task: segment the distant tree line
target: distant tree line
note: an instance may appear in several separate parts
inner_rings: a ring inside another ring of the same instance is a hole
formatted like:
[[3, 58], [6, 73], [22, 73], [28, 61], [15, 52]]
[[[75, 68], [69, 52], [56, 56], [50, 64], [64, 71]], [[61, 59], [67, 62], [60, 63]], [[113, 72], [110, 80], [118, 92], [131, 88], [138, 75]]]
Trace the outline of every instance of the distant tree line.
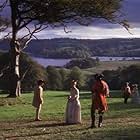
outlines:
[[30, 43], [28, 49], [27, 47], [27, 52], [29, 52], [34, 55], [38, 54], [39, 51], [41, 53], [38, 55], [50, 58], [82, 58], [96, 56], [132, 56], [132, 57], [136, 56], [140, 56], [140, 39], [136, 38], [132, 39], [123, 39], [119, 38], [115, 39], [103, 39], [99, 40], [79, 39], [74, 39], [62, 38], [58, 39], [54, 39], [34, 40]]
[[[79, 39], [75, 39], [61, 38], [59, 39], [50, 39], [36, 40], [32, 40], [25, 51], [29, 53], [34, 56], [50, 58], [88, 58], [94, 56], [113, 56], [136, 57], [140, 57], [140, 39], [136, 38], [132, 39], [118, 39], [120, 38], [114, 39], [108, 39], [94, 40], [84, 39], [86, 40]], [[2, 41], [1, 40], [0, 45], [2, 50], [8, 50], [8, 41], [6, 40]]]
[[[35, 85], [35, 83], [38, 79], [42, 79], [46, 81], [46, 83], [44, 88], [50, 90], [69, 90], [71, 83], [72, 79], [78, 80], [78, 85], [81, 91], [82, 90], [90, 90], [92, 85], [94, 81], [94, 72], [86, 73], [82, 69], [77, 66], [74, 66], [68, 69], [69, 68], [59, 68], [51, 66], [49, 66], [46, 68], [43, 67], [36, 62], [31, 59], [27, 54], [22, 54], [20, 61], [21, 66], [20, 70], [22, 75], [23, 75], [23, 79], [21, 80], [22, 84], [21, 88], [23, 92], [32, 91]], [[139, 76], [140, 70], [140, 65], [130, 65], [132, 66], [121, 68], [116, 69], [118, 70], [107, 70], [103, 71], [104, 77], [105, 75], [105, 80], [108, 82], [110, 89], [121, 89], [122, 84], [127, 81], [128, 81], [132, 83], [136, 83], [140, 86], [140, 74]], [[0, 53], [0, 89], [6, 92], [7, 93], [10, 87], [9, 86], [9, 77], [10, 73], [8, 68], [9, 62], [9, 58], [7, 53]]]
[[106, 70], [102, 73], [105, 75], [105, 79], [106, 79], [111, 89], [121, 89], [122, 85], [126, 82], [128, 82], [132, 84], [138, 84], [140, 87], [140, 65], [130, 65], [132, 66], [121, 68], [116, 69], [118, 70]]

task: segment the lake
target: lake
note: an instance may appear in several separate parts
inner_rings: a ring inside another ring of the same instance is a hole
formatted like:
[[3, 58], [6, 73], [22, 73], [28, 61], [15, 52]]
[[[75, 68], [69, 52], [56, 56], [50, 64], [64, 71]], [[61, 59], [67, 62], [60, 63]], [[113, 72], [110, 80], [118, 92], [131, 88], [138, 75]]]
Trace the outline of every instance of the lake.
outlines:
[[[32, 57], [32, 58], [40, 64], [44, 66], [45, 67], [50, 66], [48, 65], [54, 66], [58, 66], [62, 67], [63, 66], [67, 63], [71, 61], [73, 59], [54, 59], [46, 58]], [[101, 61], [114, 61], [129, 60], [140, 60], [140, 57], [109, 57], [105, 56], [99, 57], [101, 56], [96, 56], [91, 58], [97, 59], [95, 58], [97, 58]]]

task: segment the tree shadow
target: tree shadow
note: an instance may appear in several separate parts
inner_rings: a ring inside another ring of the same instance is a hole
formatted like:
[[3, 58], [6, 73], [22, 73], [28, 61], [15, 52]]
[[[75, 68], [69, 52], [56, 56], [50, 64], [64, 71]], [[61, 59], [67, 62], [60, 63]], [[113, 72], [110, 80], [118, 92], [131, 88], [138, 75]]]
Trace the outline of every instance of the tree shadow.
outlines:
[[116, 103], [110, 103], [109, 106], [110, 108], [117, 111], [118, 110], [127, 110], [136, 109], [140, 109], [140, 105], [138, 104], [134, 104], [130, 102], [129, 102], [126, 104], [125, 105], [122, 101], [122, 103], [118, 102]]
[[70, 94], [66, 95], [56, 95], [52, 97], [64, 97], [68, 98], [66, 97]]
[[[44, 130], [43, 128], [41, 132], [37, 132], [30, 134], [19, 134], [11, 136], [4, 137], [4, 139], [9, 139], [24, 138], [37, 136], [40, 136], [48, 134], [48, 135], [53, 133], [51, 132], [46, 132], [45, 129], [47, 127], [51, 127], [66, 126], [70, 126], [68, 124], [64, 123], [56, 123], [52, 124], [47, 124], [35, 126], [35, 128], [44, 127]], [[88, 128], [81, 128], [77, 129], [77, 128], [72, 129], [74, 128], [68, 130], [72, 132], [77, 131], [85, 130]], [[61, 130], [57, 132], [55, 132], [55, 134], [59, 134], [61, 133], [59, 132], [64, 133], [68, 131], [67, 129], [62, 129], [64, 130]]]
[[[119, 91], [110, 91], [110, 98], [123, 98], [123, 93]], [[80, 95], [80, 99], [91, 99], [92, 98], [92, 94], [89, 90], [89, 92], [81, 92]]]
[[140, 132], [139, 134], [140, 129], [136, 128], [127, 128], [121, 129], [121, 132], [119, 128], [115, 128], [117, 129], [113, 128], [115, 129], [110, 130], [108, 134], [108, 131], [105, 131], [105, 129], [103, 135], [107, 137], [105, 138], [110, 138], [110, 139], [115, 136], [117, 140], [134, 140], [132, 139], [136, 140], [139, 140], [140, 138]]
[[129, 116], [134, 116], [134, 117], [139, 115], [140, 113], [140, 106], [137, 104], [127, 103], [129, 104], [125, 104], [122, 102], [123, 103], [118, 102], [120, 103], [112, 103], [108, 104], [109, 111], [107, 112], [108, 116], [115, 118], [122, 117], [120, 118], [124, 118], [128, 115]]
[[81, 92], [80, 95], [80, 99], [91, 99], [92, 95], [91, 92]]
[[42, 127], [40, 128], [45, 127], [43, 128], [48, 127], [55, 127], [62, 126], [66, 126], [69, 125], [63, 122], [62, 123], [58, 123], [46, 124], [42, 124], [31, 126], [33, 128], [39, 128]]

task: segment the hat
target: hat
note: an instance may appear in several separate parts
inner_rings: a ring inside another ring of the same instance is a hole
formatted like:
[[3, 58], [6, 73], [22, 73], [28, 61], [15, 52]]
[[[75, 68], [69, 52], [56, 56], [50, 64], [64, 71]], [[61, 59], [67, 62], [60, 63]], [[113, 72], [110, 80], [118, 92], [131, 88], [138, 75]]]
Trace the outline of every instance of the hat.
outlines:
[[96, 80], [99, 80], [103, 79], [104, 75], [102, 74], [95, 74], [95, 76], [94, 76]]

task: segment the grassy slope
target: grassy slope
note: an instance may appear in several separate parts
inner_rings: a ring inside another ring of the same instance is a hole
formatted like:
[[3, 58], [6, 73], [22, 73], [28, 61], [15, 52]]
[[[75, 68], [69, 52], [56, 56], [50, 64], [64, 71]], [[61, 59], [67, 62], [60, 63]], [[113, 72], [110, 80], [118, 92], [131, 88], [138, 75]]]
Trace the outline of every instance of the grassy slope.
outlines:
[[117, 70], [120, 66], [120, 68], [127, 67], [131, 65], [136, 65], [134, 64], [140, 65], [140, 60], [136, 60], [134, 61], [110, 61], [100, 62], [100, 65], [97, 66], [92, 68], [86, 69], [83, 71], [87, 74], [99, 73], [105, 70]]
[[55, 140], [72, 140], [70, 139], [79, 140], [77, 139], [84, 140], [102, 140], [100, 139], [109, 140], [131, 140], [135, 139], [136, 140], [140, 139], [140, 105], [130, 104], [130, 99], [127, 105], [123, 104], [123, 100], [120, 96], [120, 92], [116, 91], [112, 92], [112, 98], [108, 98], [109, 107], [109, 111], [105, 113], [104, 127], [100, 128], [92, 129], [87, 128], [90, 126], [90, 114], [91, 96], [89, 93], [83, 92], [80, 94], [80, 98], [82, 109], [82, 117], [83, 123], [80, 125], [64, 125], [64, 117], [67, 98], [68, 92], [47, 91], [44, 95], [45, 102], [44, 103], [41, 114], [43, 121], [39, 122], [34, 122], [34, 109], [31, 105], [32, 99], [33, 94], [24, 94], [21, 98], [17, 99], [10, 99], [4, 98], [4, 94], [0, 96], [0, 139], [6, 138], [9, 140], [16, 140], [33, 139], [40, 140], [44, 139], [45, 140], [50, 139]]

